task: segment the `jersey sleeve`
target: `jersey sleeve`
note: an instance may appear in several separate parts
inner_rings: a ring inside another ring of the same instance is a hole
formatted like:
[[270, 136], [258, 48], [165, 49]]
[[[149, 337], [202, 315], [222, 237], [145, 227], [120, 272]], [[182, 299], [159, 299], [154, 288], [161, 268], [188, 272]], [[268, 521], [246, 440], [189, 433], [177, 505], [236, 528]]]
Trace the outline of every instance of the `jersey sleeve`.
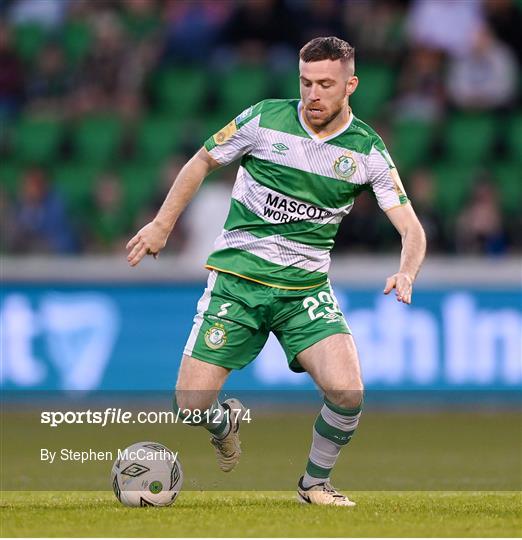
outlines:
[[250, 107], [245, 110], [224, 127], [205, 141], [204, 146], [213, 158], [222, 165], [226, 165], [232, 162], [253, 150], [257, 142], [262, 107], [263, 101]]
[[369, 183], [375, 195], [380, 208], [384, 211], [390, 210], [391, 208], [407, 204], [409, 201], [395, 165], [388, 152], [382, 140], [379, 137], [374, 144], [368, 157], [368, 173]]

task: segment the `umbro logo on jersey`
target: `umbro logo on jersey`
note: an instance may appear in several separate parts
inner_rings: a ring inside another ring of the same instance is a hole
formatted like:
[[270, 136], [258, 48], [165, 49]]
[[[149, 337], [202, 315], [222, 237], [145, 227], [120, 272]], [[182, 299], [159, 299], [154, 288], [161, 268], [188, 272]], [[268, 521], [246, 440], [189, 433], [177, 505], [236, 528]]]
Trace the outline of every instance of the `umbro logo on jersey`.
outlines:
[[273, 153], [276, 153], [282, 155], [286, 155], [285, 152], [290, 148], [283, 143], [279, 142], [280, 143], [276, 143], [272, 144], [273, 150], [274, 148]]

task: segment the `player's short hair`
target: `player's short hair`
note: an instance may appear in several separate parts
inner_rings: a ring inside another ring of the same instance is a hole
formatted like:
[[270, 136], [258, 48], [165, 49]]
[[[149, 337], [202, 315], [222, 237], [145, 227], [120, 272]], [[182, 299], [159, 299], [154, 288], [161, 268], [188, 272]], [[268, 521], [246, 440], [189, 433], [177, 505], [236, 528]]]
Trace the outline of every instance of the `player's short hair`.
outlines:
[[348, 63], [354, 67], [355, 55], [355, 49], [347, 42], [334, 36], [328, 37], [318, 37], [311, 40], [302, 47], [299, 54], [301, 60], [306, 63], [324, 60], [340, 60], [344, 63]]

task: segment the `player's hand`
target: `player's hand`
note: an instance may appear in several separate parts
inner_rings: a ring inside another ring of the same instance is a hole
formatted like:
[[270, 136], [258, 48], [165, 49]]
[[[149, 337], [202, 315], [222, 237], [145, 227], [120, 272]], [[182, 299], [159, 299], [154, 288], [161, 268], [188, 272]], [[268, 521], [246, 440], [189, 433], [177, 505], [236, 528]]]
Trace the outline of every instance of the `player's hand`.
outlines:
[[127, 243], [126, 248], [129, 253], [127, 257], [130, 266], [136, 266], [142, 260], [145, 255], [151, 255], [156, 259], [161, 251], [165, 246], [168, 238], [168, 234], [157, 222], [152, 221], [139, 230], [137, 234]]
[[397, 301], [402, 302], [406, 304], [411, 304], [411, 300], [413, 284], [413, 280], [407, 273], [399, 272], [387, 278], [386, 283], [384, 290], [384, 294], [389, 294], [394, 288], [396, 292]]

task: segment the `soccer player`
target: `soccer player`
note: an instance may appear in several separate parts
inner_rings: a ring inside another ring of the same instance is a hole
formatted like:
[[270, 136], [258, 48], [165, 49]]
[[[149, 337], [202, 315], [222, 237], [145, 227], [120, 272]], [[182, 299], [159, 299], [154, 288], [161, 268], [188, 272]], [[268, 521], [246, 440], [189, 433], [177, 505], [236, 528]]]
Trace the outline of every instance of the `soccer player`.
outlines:
[[[386, 279], [384, 294], [395, 289], [397, 300], [410, 305], [413, 284], [425, 255], [425, 235], [402, 186], [397, 170], [380, 137], [366, 124], [354, 116], [349, 106], [349, 97], [358, 86], [354, 63], [354, 50], [347, 42], [335, 37], [314, 38], [300, 50], [300, 99], [268, 99], [248, 108], [208, 140], [180, 171], [155, 219], [140, 230], [127, 244], [129, 265], [136, 266], [145, 255], [157, 255], [164, 246], [179, 217], [208, 173], [241, 157], [227, 221], [205, 266], [210, 270], [207, 286], [198, 304], [194, 324], [184, 350], [176, 388], [176, 406], [188, 419], [210, 431], [221, 470], [231, 471], [240, 458], [239, 424], [244, 408], [235, 398], [219, 403], [218, 394], [231, 370], [241, 369], [257, 357], [272, 330], [284, 348], [291, 371], [307, 371], [324, 393], [324, 404], [315, 422], [308, 464], [298, 483], [298, 500], [311, 504], [349, 506], [356, 504], [332, 487], [329, 477], [342, 447], [348, 443], [357, 427], [361, 413], [363, 388], [357, 351], [348, 326], [332, 292], [327, 273], [336, 232], [343, 217], [349, 213], [359, 192], [371, 188], [380, 206], [403, 238], [399, 271]], [[187, 414], [198, 410], [210, 413], [205, 416]]]

